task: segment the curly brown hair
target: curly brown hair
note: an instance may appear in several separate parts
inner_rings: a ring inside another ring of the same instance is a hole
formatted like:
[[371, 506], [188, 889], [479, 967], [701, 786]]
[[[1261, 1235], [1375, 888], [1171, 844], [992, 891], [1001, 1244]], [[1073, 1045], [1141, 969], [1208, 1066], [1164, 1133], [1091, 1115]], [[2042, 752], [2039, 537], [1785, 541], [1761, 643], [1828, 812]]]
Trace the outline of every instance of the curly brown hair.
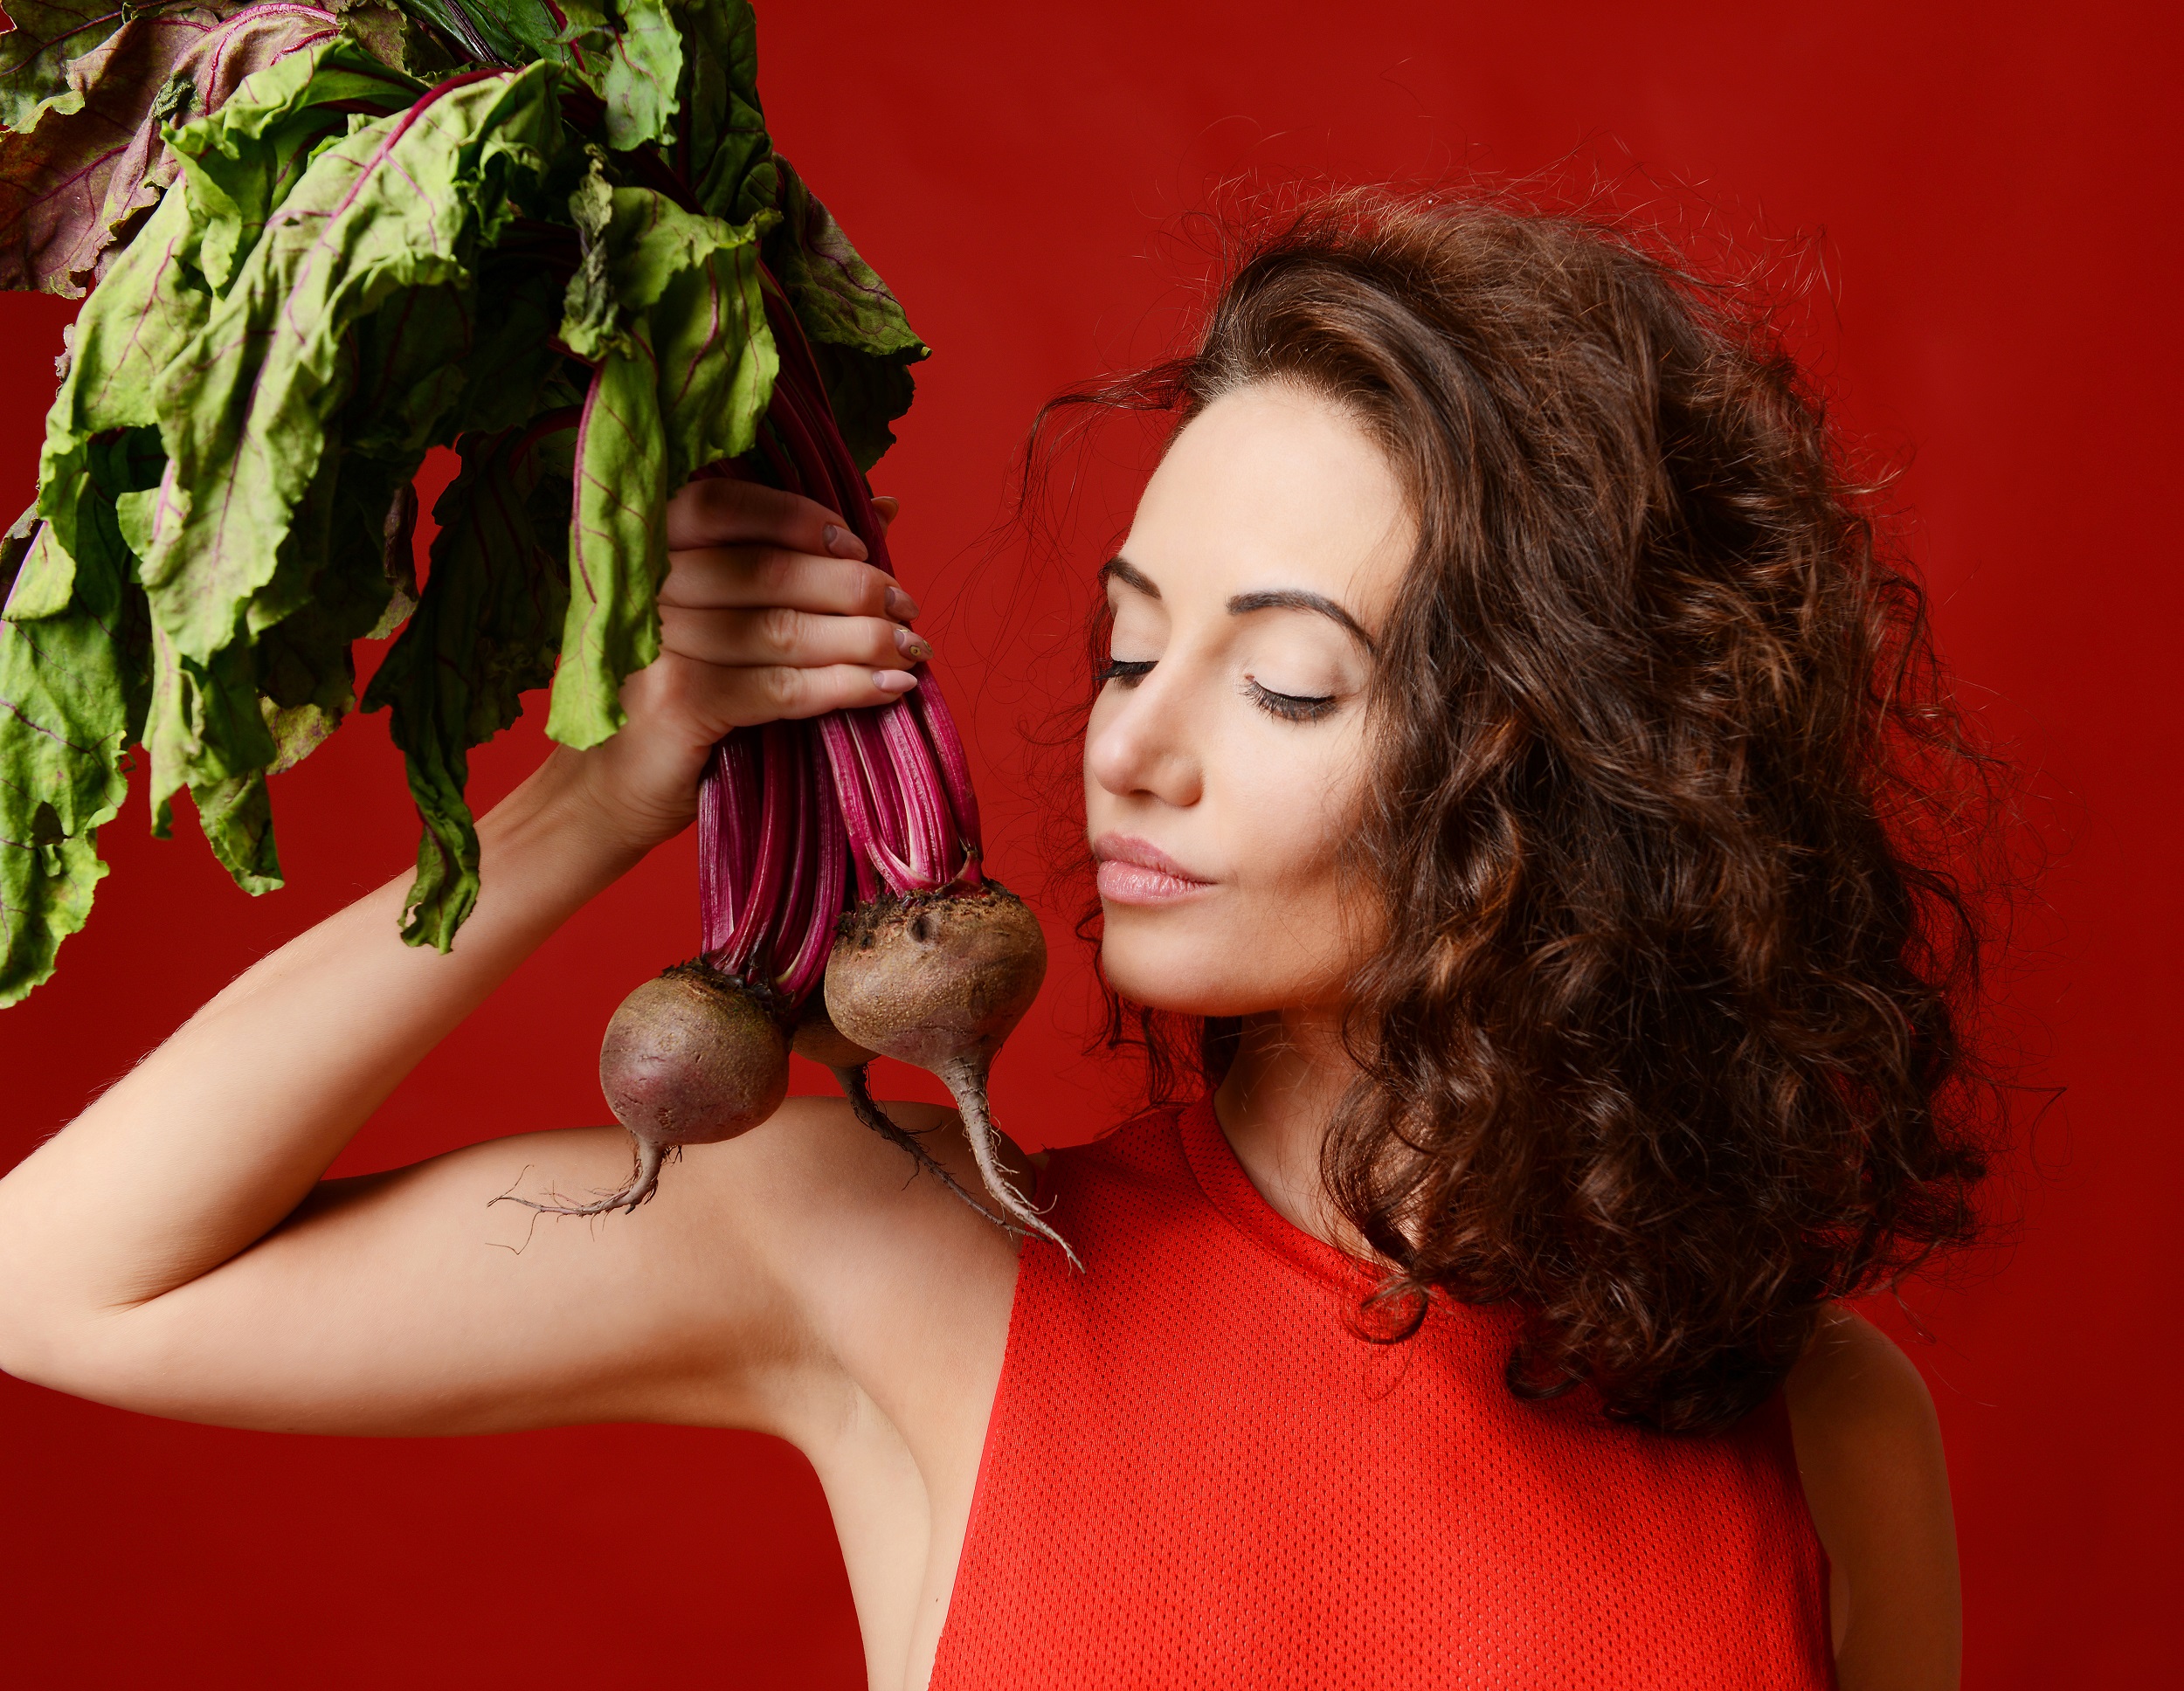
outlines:
[[[1220, 395], [1267, 379], [1300, 383], [1344, 408], [1389, 454], [1417, 517], [1418, 546], [1380, 645], [1372, 703], [1378, 750], [1354, 868], [1403, 919], [1354, 977], [1345, 1037], [1361, 1073], [1325, 1137], [1323, 1177], [1342, 1215], [1389, 1267], [1360, 1329], [1391, 1341], [1415, 1333], [1435, 1298], [1515, 1304], [1528, 1318], [1506, 1377], [1527, 1398], [1586, 1385], [1608, 1417], [1670, 1432], [1720, 1429], [1769, 1395], [1800, 1354], [1824, 1302], [1872, 1289], [1973, 1234], [1994, 1116], [1963, 1030], [1977, 994], [1986, 909], [1958, 865], [1986, 787], [1932, 652], [1920, 586], [1878, 541], [1874, 500], [1752, 288], [1699, 275], [1658, 238], [1590, 215], [1352, 192], [1317, 201], [1240, 250], [1192, 355], [1059, 402], [1173, 412], [1177, 429]], [[1131, 1011], [1111, 999], [1110, 1043], [1144, 1041], [1156, 1060], [1189, 1039], [1206, 1080], [1219, 1081], [1237, 1029]]]

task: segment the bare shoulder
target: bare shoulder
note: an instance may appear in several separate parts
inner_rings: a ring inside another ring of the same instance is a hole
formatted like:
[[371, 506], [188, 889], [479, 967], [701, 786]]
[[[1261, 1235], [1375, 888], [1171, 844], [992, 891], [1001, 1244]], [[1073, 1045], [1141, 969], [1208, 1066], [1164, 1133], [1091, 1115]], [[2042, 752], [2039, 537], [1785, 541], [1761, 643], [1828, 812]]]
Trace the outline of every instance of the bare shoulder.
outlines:
[[1831, 1564], [1833, 1619], [1840, 1682], [1847, 1691], [1949, 1691], [1959, 1682], [1960, 1607], [1955, 1536], [1946, 1460], [1932, 1400], [1915, 1366], [1886, 1336], [1853, 1312], [1837, 1306], [1826, 1311], [1813, 1342], [1785, 1384], [1797, 1460], [1809, 1510]]
[[1870, 1322], [1842, 1306], [1832, 1306], [1823, 1313], [1815, 1336], [1787, 1382], [1786, 1391], [1801, 1444], [1807, 1426], [1831, 1437], [1892, 1446], [1909, 1443], [1939, 1451], [1939, 1430], [1931, 1397], [1915, 1366], [1897, 1346]]
[[[735, 1141], [688, 1150], [681, 1174], [695, 1190], [691, 1196], [737, 1232], [781, 1292], [785, 1308], [826, 1363], [838, 1365], [848, 1382], [899, 1421], [918, 1422], [956, 1380], [970, 1385], [998, 1371], [1016, 1282], [1017, 1244], [899, 1147], [862, 1125], [840, 1097], [789, 1099], [769, 1122]], [[980, 1182], [956, 1116], [936, 1106], [897, 1101], [882, 1107], [969, 1195], [985, 1201]], [[1006, 1159], [1028, 1181], [1029, 1160], [1016, 1153]]]

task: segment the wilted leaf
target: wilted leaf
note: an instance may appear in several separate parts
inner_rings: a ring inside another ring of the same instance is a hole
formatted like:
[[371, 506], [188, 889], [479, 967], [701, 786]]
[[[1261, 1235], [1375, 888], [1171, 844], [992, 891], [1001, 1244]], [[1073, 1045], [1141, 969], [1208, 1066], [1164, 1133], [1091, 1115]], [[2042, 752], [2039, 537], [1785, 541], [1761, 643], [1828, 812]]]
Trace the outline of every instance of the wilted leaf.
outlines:
[[575, 466], [575, 509], [570, 533], [569, 606], [546, 729], [552, 738], [581, 749], [610, 736], [625, 720], [618, 696], [624, 678], [652, 663], [660, 648], [655, 595], [667, 567], [660, 513], [667, 496], [667, 446], [657, 390], [658, 370], [643, 323], [625, 333], [632, 350], [611, 352], [595, 372], [578, 429]]
[[117, 813], [127, 790], [121, 756], [138, 730], [144, 702], [144, 616], [142, 597], [104, 561], [75, 571], [68, 610], [35, 621], [0, 621], [0, 1005], [17, 1000], [50, 975], [60, 940], [82, 928], [104, 867], [95, 854], [95, 830]]
[[100, 0], [16, 0], [5, 9], [15, 27], [0, 37], [0, 126], [13, 130], [29, 129], [49, 110], [73, 110], [80, 97], [67, 76], [70, 63], [93, 52], [122, 26], [129, 13], [124, 6]]
[[340, 20], [344, 31], [375, 57], [393, 68], [428, 83], [437, 82], [460, 67], [436, 34], [392, 0], [334, 0], [330, 9]]
[[266, 3], [226, 12], [193, 4], [131, 13], [119, 29], [66, 67], [73, 98], [40, 114], [33, 127], [0, 134], [0, 288], [42, 288], [74, 298], [94, 280], [107, 252], [154, 205], [180, 169], [162, 136], [162, 128], [218, 111], [245, 77], [303, 45], [331, 37], [337, 25], [328, 13], [303, 5]]
[[757, 86], [756, 23], [750, 6], [743, 0], [689, 0], [681, 15], [691, 40], [682, 107], [687, 135], [677, 148], [702, 210], [730, 221], [741, 222], [750, 214], [742, 211], [744, 181], [752, 169], [771, 155]]
[[405, 937], [446, 948], [476, 901], [479, 841], [466, 797], [469, 750], [516, 720], [522, 694], [550, 681], [567, 603], [566, 551], [570, 492], [565, 460], [553, 462], [576, 418], [560, 415], [494, 436], [467, 435], [460, 445], [464, 468], [434, 507], [439, 525], [425, 597], [372, 680], [364, 708], [391, 710], [390, 735], [404, 752], [410, 786], [423, 823], [418, 874], [405, 901]]
[[183, 358], [162, 375], [156, 406], [172, 464], [170, 500], [143, 577], [156, 617], [181, 654], [204, 663], [232, 638], [242, 608], [273, 578], [291, 520], [318, 474], [329, 424], [350, 395], [345, 340], [363, 320], [408, 290], [465, 284], [469, 251], [505, 217], [508, 172], [536, 170], [557, 136], [550, 69], [538, 66], [520, 72], [445, 86], [398, 117], [365, 121], [314, 157], [283, 198]]
[[685, 61], [682, 38], [673, 16], [662, 0], [618, 0], [620, 27], [606, 39], [605, 68], [596, 85], [605, 104], [605, 130], [608, 146], [622, 152], [668, 138], [678, 107], [678, 90]]
[[831, 213], [809, 192], [787, 161], [776, 153], [748, 177], [737, 215], [747, 217], [769, 209], [780, 217], [764, 242], [764, 260], [783, 287], [812, 345], [842, 438], [861, 469], [868, 470], [895, 440], [888, 424], [909, 408], [915, 387], [909, 366], [930, 355], [886, 284], [856, 252]]
[[[105, 508], [91, 479], [95, 441], [121, 429], [149, 428], [156, 423], [154, 384], [183, 354], [212, 305], [197, 274], [178, 255], [191, 236], [188, 208], [181, 196], [168, 196], [86, 304], [74, 322], [71, 365], [49, 411], [40, 466], [39, 511], [47, 522], [24, 570], [38, 572], [38, 603], [47, 611], [67, 604], [78, 554], [95, 552], [105, 544]], [[129, 562], [115, 557], [111, 568], [126, 574]]]

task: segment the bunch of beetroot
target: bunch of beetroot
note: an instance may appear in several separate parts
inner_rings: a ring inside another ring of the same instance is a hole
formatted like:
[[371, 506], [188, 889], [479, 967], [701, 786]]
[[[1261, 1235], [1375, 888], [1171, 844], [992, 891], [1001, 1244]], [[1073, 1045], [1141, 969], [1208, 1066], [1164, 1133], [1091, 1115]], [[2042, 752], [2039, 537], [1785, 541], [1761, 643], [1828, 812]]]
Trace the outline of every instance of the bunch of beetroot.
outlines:
[[[85, 295], [49, 413], [38, 500], [0, 544], [0, 1004], [33, 990], [86, 917], [100, 876], [96, 832], [118, 812], [140, 748], [158, 833], [186, 793], [207, 844], [246, 891], [281, 884], [266, 779], [305, 758], [356, 709], [386, 709], [424, 826], [403, 937], [446, 949], [476, 901], [479, 842], [466, 796], [468, 755], [549, 684], [549, 735], [584, 748], [620, 727], [619, 686], [658, 653], [665, 501], [693, 474], [755, 476], [838, 509], [887, 568], [863, 474], [890, 443], [923, 347], [884, 285], [771, 142], [757, 93], [755, 22], [745, 0], [7, 0], [14, 28], [0, 36], [0, 286]], [[639, 1149], [637, 1177], [592, 1210], [643, 1201], [667, 1149], [743, 1132], [778, 1107], [791, 1044], [834, 1069], [862, 1118], [941, 1172], [870, 1101], [862, 1074], [875, 1053], [924, 1064], [955, 1092], [1002, 1225], [1046, 1232], [998, 1168], [984, 1088], [992, 1054], [1038, 989], [1044, 951], [1029, 912], [981, 875], [978, 818], [957, 734], [929, 674], [888, 707], [732, 735], [715, 755], [702, 798], [702, 951], [631, 996], [607, 1031], [601, 1078]], [[460, 454], [421, 588], [410, 547], [424, 456], [445, 445]], [[396, 637], [360, 701], [355, 642]]]
[[[768, 1119], [784, 1097], [791, 1050], [831, 1068], [862, 1122], [895, 1142], [964, 1200], [1013, 1232], [1037, 1232], [1069, 1251], [1013, 1185], [999, 1163], [986, 1087], [992, 1060], [1037, 994], [1045, 970], [1044, 936], [1027, 907], [981, 873], [978, 811], [961, 741], [934, 677], [920, 665], [918, 687], [888, 706], [734, 732], [716, 748], [701, 790], [700, 858], [702, 951], [631, 992], [612, 1018], [601, 1052], [601, 1087], [637, 1145], [637, 1168], [626, 1186], [587, 1205], [531, 1205], [572, 1215], [632, 1208], [653, 1194], [666, 1156], [681, 1146], [727, 1140]], [[753, 473], [844, 514], [879, 568], [892, 569], [866, 480], [834, 428], [817, 369], [784, 303], [768, 295], [782, 361]], [[987, 1211], [872, 1101], [865, 1073], [874, 1056], [893, 1057], [934, 1072], [955, 1096], [986, 1190], [1006, 1213]]]

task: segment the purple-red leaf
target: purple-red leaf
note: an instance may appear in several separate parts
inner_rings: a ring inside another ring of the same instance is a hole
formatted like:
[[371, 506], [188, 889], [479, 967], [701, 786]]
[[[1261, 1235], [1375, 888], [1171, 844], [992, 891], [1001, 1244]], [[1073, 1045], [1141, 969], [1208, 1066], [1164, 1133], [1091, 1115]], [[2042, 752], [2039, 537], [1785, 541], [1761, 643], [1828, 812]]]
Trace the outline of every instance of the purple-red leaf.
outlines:
[[69, 95], [40, 110], [27, 128], [0, 134], [0, 287], [39, 289], [79, 297], [103, 273], [105, 256], [129, 234], [179, 173], [179, 164], [160, 134], [163, 125], [204, 117], [224, 104], [245, 76], [337, 30], [335, 16], [315, 7], [273, 0], [240, 10], [218, 4], [135, 14], [66, 67]]

